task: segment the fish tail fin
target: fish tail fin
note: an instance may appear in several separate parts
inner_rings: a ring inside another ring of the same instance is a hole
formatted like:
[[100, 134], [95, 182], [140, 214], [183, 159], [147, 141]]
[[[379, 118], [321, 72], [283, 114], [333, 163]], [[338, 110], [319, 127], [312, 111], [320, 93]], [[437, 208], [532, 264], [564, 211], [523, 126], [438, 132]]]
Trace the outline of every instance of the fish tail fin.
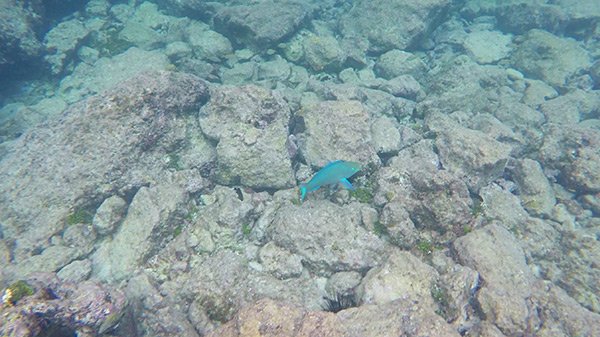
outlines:
[[305, 185], [304, 183], [300, 185], [300, 201], [303, 202], [306, 196], [307, 190], [306, 183]]

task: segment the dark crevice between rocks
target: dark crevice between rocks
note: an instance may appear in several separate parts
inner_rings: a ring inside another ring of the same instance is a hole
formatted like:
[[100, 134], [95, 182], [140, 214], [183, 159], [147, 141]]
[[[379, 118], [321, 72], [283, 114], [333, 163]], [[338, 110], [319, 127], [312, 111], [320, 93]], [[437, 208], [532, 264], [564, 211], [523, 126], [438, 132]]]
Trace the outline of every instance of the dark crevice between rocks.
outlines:
[[343, 310], [353, 307], [358, 307], [358, 302], [356, 296], [354, 292], [348, 293], [340, 293], [330, 294], [321, 298], [324, 300], [322, 306], [323, 310], [329, 312], [336, 313]]
[[37, 337], [75, 337], [79, 335], [72, 329], [62, 326], [54, 324], [50, 324], [49, 326], [44, 329], [38, 334], [34, 336]]

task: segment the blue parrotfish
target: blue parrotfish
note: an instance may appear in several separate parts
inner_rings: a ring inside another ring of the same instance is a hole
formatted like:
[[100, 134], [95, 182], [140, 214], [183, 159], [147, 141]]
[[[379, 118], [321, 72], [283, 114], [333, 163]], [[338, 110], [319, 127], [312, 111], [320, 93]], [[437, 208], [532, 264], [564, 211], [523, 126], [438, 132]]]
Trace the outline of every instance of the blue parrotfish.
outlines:
[[301, 201], [304, 201], [307, 193], [315, 191], [321, 187], [327, 185], [333, 185], [339, 183], [346, 188], [350, 190], [354, 190], [354, 188], [348, 179], [362, 169], [359, 163], [341, 160], [337, 160], [329, 163], [316, 173], [309, 182], [300, 185]]

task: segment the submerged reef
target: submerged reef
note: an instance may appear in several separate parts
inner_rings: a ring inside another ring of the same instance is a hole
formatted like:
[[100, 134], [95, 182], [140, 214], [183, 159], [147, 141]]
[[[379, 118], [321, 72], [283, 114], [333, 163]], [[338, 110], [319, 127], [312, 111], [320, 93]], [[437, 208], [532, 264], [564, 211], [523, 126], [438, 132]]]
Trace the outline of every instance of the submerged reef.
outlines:
[[[16, 69], [0, 79], [0, 336], [96, 336], [185, 337], [266, 335], [289, 336], [600, 336], [600, 163], [600, 1], [381, 0], [133, 1], [90, 0], [51, 8], [57, 1], [4, 1], [0, 6], [0, 74], [13, 65]], [[334, 160], [355, 162], [362, 170], [335, 178], [355, 190], [344, 189], [327, 179], [300, 202], [303, 185]]]

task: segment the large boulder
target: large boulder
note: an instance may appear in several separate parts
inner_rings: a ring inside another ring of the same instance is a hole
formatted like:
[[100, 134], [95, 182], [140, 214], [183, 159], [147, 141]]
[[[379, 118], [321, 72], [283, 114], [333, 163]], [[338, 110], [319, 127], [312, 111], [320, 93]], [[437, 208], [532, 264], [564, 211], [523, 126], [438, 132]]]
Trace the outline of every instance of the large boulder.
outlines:
[[543, 30], [534, 29], [527, 33], [522, 43], [516, 48], [511, 57], [511, 62], [514, 67], [530, 77], [542, 80], [551, 85], [557, 87], [561, 87], [566, 85], [569, 79], [582, 73], [591, 67], [591, 59], [587, 51], [581, 47], [575, 39], [559, 37]]
[[[33, 61], [41, 55], [42, 47], [37, 35], [41, 23], [40, 17], [32, 10], [24, 7], [19, 1], [11, 0], [0, 2], [0, 73], [3, 73], [16, 65], [24, 61]], [[37, 0], [30, 3], [35, 4]]]
[[308, 164], [316, 166], [323, 166], [331, 161], [340, 159], [354, 161], [364, 164], [373, 163], [380, 163], [371, 140], [371, 134], [369, 122], [369, 114], [366, 109], [359, 101], [349, 100], [342, 101], [327, 101], [306, 107], [301, 113], [306, 128], [301, 138], [303, 139], [300, 146], [301, 151]]
[[293, 186], [294, 182], [291, 162], [286, 145], [290, 115], [290, 108], [280, 95], [267, 89], [255, 86], [245, 86], [241, 87], [221, 86], [213, 90], [209, 102], [201, 109], [199, 119], [202, 130], [205, 135], [217, 142], [217, 157], [216, 180], [220, 183], [226, 185], [241, 184], [248, 187], [260, 189], [279, 189]]
[[442, 165], [451, 172], [463, 178], [472, 191], [477, 191], [482, 187], [502, 176], [511, 154], [512, 146], [495, 140], [483, 132], [465, 128], [450, 120], [440, 115], [438, 119], [433, 116], [428, 120], [429, 127], [438, 133], [436, 144]]
[[[206, 84], [194, 76], [163, 72], [142, 75], [124, 83], [112, 90], [69, 107], [63, 115], [28, 131], [11, 145], [0, 164], [0, 221], [5, 239], [16, 240], [14, 260], [21, 261], [26, 258], [36, 249], [44, 248], [51, 236], [61, 231], [66, 224], [84, 220], [86, 212], [91, 212], [109, 195], [115, 194], [124, 195], [159, 177], [165, 167], [164, 158], [190, 145], [185, 135], [188, 128], [197, 128], [193, 133], [199, 133], [195, 120], [185, 115], [197, 111], [209, 95]], [[185, 165], [199, 168], [211, 160], [210, 147], [196, 147], [192, 152], [202, 151], [202, 155], [195, 154]], [[185, 149], [180, 157], [185, 158]]]
[[219, 7], [214, 18], [213, 17], [215, 29], [237, 43], [241, 43], [259, 51], [263, 51], [268, 48], [276, 46], [276, 44], [295, 33], [310, 16], [312, 11], [309, 5], [294, 0], [278, 1], [267, 0], [240, 5], [234, 5]]
[[341, 31], [346, 39], [365, 39], [369, 41], [369, 49], [374, 52], [383, 52], [393, 49], [406, 49], [414, 46], [423, 35], [433, 29], [450, 5], [450, 1], [446, 0], [407, 1], [395, 0], [391, 1], [383, 0], [362, 0], [356, 2], [350, 11], [340, 19]]
[[277, 245], [301, 256], [307, 265], [315, 272], [326, 274], [341, 271], [365, 271], [378, 263], [385, 246], [379, 238], [362, 227], [360, 209], [356, 204], [345, 206], [338, 206], [329, 202], [314, 202], [308, 201], [301, 206], [287, 205], [277, 210], [269, 230], [269, 235]]

